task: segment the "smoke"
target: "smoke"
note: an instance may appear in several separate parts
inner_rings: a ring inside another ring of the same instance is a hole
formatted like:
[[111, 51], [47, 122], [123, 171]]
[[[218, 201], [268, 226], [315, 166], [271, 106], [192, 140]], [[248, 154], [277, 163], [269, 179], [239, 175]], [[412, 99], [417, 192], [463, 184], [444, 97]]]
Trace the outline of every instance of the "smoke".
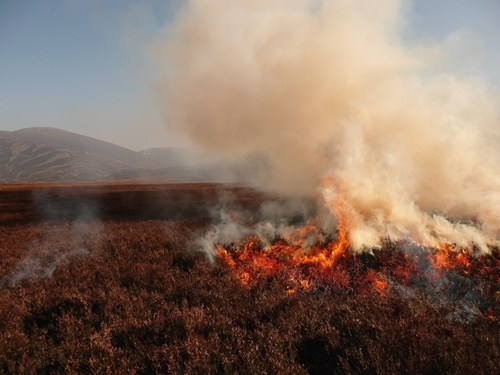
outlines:
[[[15, 287], [27, 279], [38, 279], [49, 278], [57, 268], [70, 263], [73, 259], [88, 256], [101, 240], [101, 229], [102, 225], [96, 205], [89, 201], [81, 200], [73, 200], [69, 203], [64, 201], [65, 197], [52, 194], [44, 190], [35, 190], [32, 194], [34, 201], [43, 217], [44, 224], [40, 224], [38, 239], [31, 243], [24, 258], [18, 262], [11, 272], [0, 280], [0, 286], [10, 286]], [[71, 222], [59, 222], [61, 218], [71, 218]]]
[[[75, 258], [87, 256], [90, 252], [90, 243], [93, 243], [93, 236], [99, 237], [100, 224], [78, 221], [65, 228], [57, 227], [49, 228], [41, 240], [33, 242], [28, 250], [28, 255], [19, 262], [15, 267], [12, 272], [0, 280], [0, 285], [8, 285], [15, 287], [28, 278], [38, 279], [49, 278], [58, 267], [68, 264]], [[61, 245], [54, 239], [60, 237], [71, 238], [70, 245]]]
[[[231, 159], [249, 153], [261, 155], [269, 169], [268, 178], [254, 181], [258, 187], [285, 194], [311, 195], [319, 190], [323, 200], [337, 218], [347, 221], [352, 249], [379, 246], [382, 237], [396, 239], [409, 238], [420, 244], [434, 246], [444, 242], [465, 246], [473, 244], [486, 252], [488, 245], [496, 245], [499, 225], [500, 183], [497, 127], [499, 123], [498, 100], [483, 80], [466, 72], [458, 62], [474, 49], [473, 39], [465, 33], [457, 33], [440, 43], [408, 42], [404, 39], [410, 2], [395, 0], [190, 0], [165, 29], [153, 46], [161, 78], [158, 86], [168, 126], [184, 132], [196, 143], [209, 150], [223, 152]], [[471, 220], [458, 222], [449, 217]], [[458, 72], [446, 70], [455, 66]]]
[[[264, 202], [257, 212], [250, 212], [233, 203], [234, 199], [222, 196], [219, 206], [211, 212], [212, 216], [212, 228], [197, 240], [197, 245], [205, 254], [210, 262], [214, 261], [218, 252], [217, 245], [223, 244], [240, 247], [251, 237], [258, 237], [261, 244], [266, 248], [271, 246], [277, 239], [284, 240], [291, 246], [299, 245], [305, 249], [326, 241], [324, 233], [334, 233], [336, 224], [331, 215], [325, 215], [325, 207], [317, 207], [314, 200], [296, 197], [281, 198]], [[302, 231], [296, 229], [307, 227], [307, 230]]]

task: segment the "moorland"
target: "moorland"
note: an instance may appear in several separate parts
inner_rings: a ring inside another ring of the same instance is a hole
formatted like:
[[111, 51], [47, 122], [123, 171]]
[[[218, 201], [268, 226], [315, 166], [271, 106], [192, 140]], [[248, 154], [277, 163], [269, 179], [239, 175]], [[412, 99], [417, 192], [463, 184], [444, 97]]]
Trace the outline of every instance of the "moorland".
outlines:
[[[289, 293], [279, 275], [266, 275], [250, 286], [243, 285], [228, 265], [218, 260], [211, 264], [197, 246], [197, 239], [210, 228], [214, 210], [222, 204], [255, 213], [263, 201], [270, 198], [245, 187], [213, 184], [79, 184], [19, 184], [1, 185], [0, 193], [0, 373], [13, 374], [462, 374], [500, 374], [500, 299], [499, 284], [500, 258], [498, 252], [474, 261], [475, 267], [451, 271], [436, 288], [452, 296], [443, 303], [430, 298], [425, 288], [411, 287], [419, 280], [406, 280], [403, 286], [397, 287], [397, 271], [405, 257], [389, 243], [371, 256], [349, 255], [340, 264], [347, 281], [341, 285], [327, 285]], [[359, 285], [360, 275], [376, 271], [393, 282], [384, 293]]]

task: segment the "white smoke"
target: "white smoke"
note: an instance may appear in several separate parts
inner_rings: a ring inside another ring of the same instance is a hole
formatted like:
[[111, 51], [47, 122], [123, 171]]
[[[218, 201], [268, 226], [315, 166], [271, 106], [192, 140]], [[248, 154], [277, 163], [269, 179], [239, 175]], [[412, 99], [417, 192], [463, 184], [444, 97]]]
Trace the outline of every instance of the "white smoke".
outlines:
[[[289, 194], [312, 194], [320, 187], [326, 204], [333, 207], [341, 202], [348, 211], [351, 243], [354, 249], [379, 245], [381, 237], [408, 238], [425, 245], [453, 242], [460, 246], [475, 245], [486, 251], [488, 245], [496, 245], [499, 226], [500, 182], [499, 143], [495, 133], [499, 124], [498, 99], [481, 79], [463, 72], [445, 72], [450, 65], [440, 66], [439, 61], [449, 62], [463, 57], [445, 55], [463, 40], [464, 47], [474, 42], [466, 33], [456, 33], [441, 43], [405, 43], [406, 17], [410, 3], [400, 0], [190, 0], [157, 40], [154, 49], [161, 76], [160, 91], [168, 126], [182, 131], [204, 148], [225, 153], [232, 158], [249, 152], [267, 157], [270, 168], [269, 179], [259, 182], [259, 187]], [[472, 219], [475, 224], [453, 223], [448, 217]]]
[[[57, 203], [50, 194], [43, 190], [35, 190], [33, 194], [33, 199], [47, 223], [38, 225], [40, 233], [37, 240], [33, 241], [27, 250], [27, 255], [19, 261], [11, 272], [0, 280], [0, 286], [10, 286], [15, 287], [26, 279], [42, 279], [51, 277], [58, 267], [66, 265], [76, 258], [88, 256], [100, 241], [101, 237], [102, 224], [99, 218], [96, 206], [89, 202], [73, 202], [72, 207], [66, 207]], [[68, 215], [75, 216], [69, 223], [50, 221]]]

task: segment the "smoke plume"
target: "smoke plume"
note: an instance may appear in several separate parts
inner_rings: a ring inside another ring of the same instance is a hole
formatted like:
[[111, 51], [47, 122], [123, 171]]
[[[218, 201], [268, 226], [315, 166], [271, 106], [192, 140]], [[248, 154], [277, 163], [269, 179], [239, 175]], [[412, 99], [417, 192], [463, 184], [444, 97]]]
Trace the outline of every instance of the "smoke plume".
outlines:
[[[255, 182], [259, 187], [286, 194], [312, 194], [318, 191], [337, 219], [347, 221], [353, 250], [379, 245], [382, 237], [413, 239], [417, 243], [433, 246], [445, 242], [465, 246], [473, 244], [484, 250], [496, 243], [500, 221], [500, 168], [495, 127], [499, 124], [498, 103], [487, 84], [475, 76], [447, 71], [439, 62], [453, 60], [445, 54], [450, 40], [428, 44], [405, 41], [406, 19], [410, 3], [394, 0], [189, 0], [154, 45], [162, 76], [159, 87], [168, 126], [184, 132], [195, 142], [207, 149], [222, 152], [233, 158], [252, 152], [266, 158], [269, 169], [268, 179]], [[458, 44], [462, 34], [458, 33], [451, 38]]]

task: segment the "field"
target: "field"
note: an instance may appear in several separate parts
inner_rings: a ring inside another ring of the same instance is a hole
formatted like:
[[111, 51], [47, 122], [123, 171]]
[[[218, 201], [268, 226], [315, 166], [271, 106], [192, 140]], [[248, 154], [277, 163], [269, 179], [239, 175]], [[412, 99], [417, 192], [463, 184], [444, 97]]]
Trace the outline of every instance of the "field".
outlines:
[[[395, 245], [389, 242], [372, 255], [351, 255], [342, 259], [337, 270], [344, 275], [344, 283], [327, 283], [290, 293], [281, 274], [266, 274], [245, 286], [229, 264], [217, 259], [213, 265], [197, 249], [197, 239], [210, 228], [214, 210], [223, 204], [256, 214], [262, 202], [271, 198], [247, 188], [209, 184], [176, 184], [164, 185], [110, 184], [48, 185], [3, 185], [0, 189], [0, 373], [11, 374], [463, 374], [500, 374], [500, 256], [496, 250], [489, 256], [471, 259], [471, 266], [452, 270], [431, 281], [416, 276], [402, 277], [401, 269], [413, 265]], [[391, 285], [382, 292], [369, 286], [367, 275], [382, 274]]]

